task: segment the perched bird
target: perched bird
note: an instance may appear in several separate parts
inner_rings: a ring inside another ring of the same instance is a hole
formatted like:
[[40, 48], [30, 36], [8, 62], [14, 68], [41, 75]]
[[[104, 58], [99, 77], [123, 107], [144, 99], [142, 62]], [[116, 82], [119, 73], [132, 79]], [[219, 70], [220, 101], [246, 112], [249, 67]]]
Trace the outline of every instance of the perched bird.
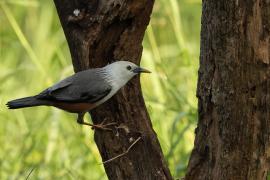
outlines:
[[110, 124], [104, 125], [96, 125], [84, 122], [83, 118], [85, 113], [103, 103], [110, 98], [133, 77], [138, 74], [143, 73], [150, 73], [150, 71], [140, 67], [133, 63], [126, 61], [118, 61], [101, 68], [90, 69], [83, 71], [79, 72], [62, 80], [54, 85], [46, 89], [37, 95], [18, 99], [10, 101], [6, 104], [9, 109], [14, 109], [37, 106], [53, 106], [58, 108], [69, 112], [78, 114], [77, 122], [80, 124], [92, 126], [94, 128], [101, 128], [101, 129]]

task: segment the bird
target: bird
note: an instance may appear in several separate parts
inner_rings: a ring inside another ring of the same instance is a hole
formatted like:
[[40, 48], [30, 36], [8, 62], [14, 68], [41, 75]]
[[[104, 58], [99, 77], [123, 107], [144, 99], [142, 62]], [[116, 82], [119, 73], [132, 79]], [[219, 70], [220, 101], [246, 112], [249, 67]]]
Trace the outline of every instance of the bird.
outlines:
[[100, 68], [93, 68], [78, 72], [60, 81], [36, 95], [17, 99], [9, 101], [6, 105], [10, 109], [16, 109], [29, 107], [42, 106], [52, 106], [71, 113], [78, 113], [77, 123], [90, 126], [95, 129], [108, 129], [107, 127], [115, 123], [109, 123], [105, 125], [103, 123], [99, 124], [94, 124], [88, 123], [84, 121], [84, 117], [85, 113], [95, 108], [105, 102], [118, 92], [118, 90], [122, 87], [135, 76], [141, 73], [151, 73], [150, 71], [139, 66], [131, 62], [127, 61], [117, 61]]

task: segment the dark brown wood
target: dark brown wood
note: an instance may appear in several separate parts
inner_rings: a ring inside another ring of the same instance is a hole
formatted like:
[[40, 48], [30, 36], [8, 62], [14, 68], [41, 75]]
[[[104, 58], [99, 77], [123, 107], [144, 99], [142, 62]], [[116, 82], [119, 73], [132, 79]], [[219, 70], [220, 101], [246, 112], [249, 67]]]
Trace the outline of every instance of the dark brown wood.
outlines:
[[199, 76], [197, 94], [199, 101], [199, 120], [196, 132], [195, 146], [190, 159], [185, 180], [207, 179], [220, 180], [255, 180], [266, 179], [270, 161], [270, 66], [269, 62], [270, 50], [270, 0], [204, 0], [203, 4], [201, 38], [201, 50]]
[[[117, 60], [129, 60], [139, 65], [142, 51], [142, 42], [145, 30], [149, 22], [154, 0], [134, 0], [130, 1], [122, 0], [93, 0], [89, 1], [81, 0], [54, 0], [66, 38], [68, 42], [71, 54], [75, 72], [89, 68], [100, 67]], [[105, 161], [118, 155], [126, 151], [129, 147], [137, 138], [141, 137], [141, 140], [134, 145], [127, 154], [104, 165], [108, 178], [120, 180], [133, 179], [172, 179], [171, 175], [163, 156], [161, 148], [156, 135], [152, 127], [144, 102], [139, 81], [139, 77], [136, 77], [109, 101], [92, 111], [91, 115], [94, 123], [99, 123], [106, 119], [106, 122], [117, 122], [119, 127], [115, 132], [95, 131], [95, 140], [103, 160]]]

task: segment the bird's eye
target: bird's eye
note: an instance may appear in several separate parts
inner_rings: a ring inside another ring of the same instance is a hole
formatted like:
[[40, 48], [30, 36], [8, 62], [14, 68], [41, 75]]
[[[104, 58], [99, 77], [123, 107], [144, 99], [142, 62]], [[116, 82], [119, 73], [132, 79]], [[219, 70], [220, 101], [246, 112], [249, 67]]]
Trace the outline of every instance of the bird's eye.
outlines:
[[126, 68], [127, 70], [131, 70], [132, 68], [129, 64]]

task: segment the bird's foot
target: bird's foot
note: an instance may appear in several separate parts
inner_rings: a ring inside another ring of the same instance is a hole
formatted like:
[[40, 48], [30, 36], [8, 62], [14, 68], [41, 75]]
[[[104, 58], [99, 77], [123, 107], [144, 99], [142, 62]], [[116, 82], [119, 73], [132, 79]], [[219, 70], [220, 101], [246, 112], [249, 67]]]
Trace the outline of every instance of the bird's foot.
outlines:
[[114, 122], [113, 122], [105, 124], [105, 119], [102, 123], [98, 124], [93, 124], [85, 122], [79, 122], [79, 124], [90, 126], [91, 126], [92, 129], [95, 130], [99, 129], [100, 130], [112, 131], [114, 130], [108, 127], [113, 126], [118, 124]]
[[108, 127], [116, 125], [118, 124], [115, 122], [113, 122], [105, 124], [105, 123], [107, 119], [103, 120], [100, 124], [92, 124], [92, 128], [93, 130], [96, 129], [105, 130], [110, 131], [114, 131], [110, 128]]
[[113, 122], [105, 124], [106, 120], [107, 120], [106, 118], [99, 124], [93, 124], [85, 122], [83, 118], [85, 113], [80, 113], [78, 114], [77, 123], [78, 123], [82, 125], [84, 125], [91, 126], [93, 130], [96, 129], [102, 130], [113, 131], [111, 128], [108, 127], [112, 126], [117, 125], [117, 123]]
[[78, 114], [77, 123], [78, 123], [82, 125], [84, 125], [91, 126], [93, 130], [96, 129], [103, 130], [112, 131], [114, 130], [108, 127], [117, 125], [117, 123], [115, 122], [113, 122], [105, 124], [105, 123], [107, 120], [107, 118], [106, 118], [99, 124], [94, 124], [88, 123], [84, 121], [83, 117], [85, 113], [80, 113]]
[[113, 129], [108, 127], [113, 126], [117, 124], [118, 123], [109, 123], [107, 124], [92, 124], [92, 129], [95, 130], [96, 129], [109, 131], [113, 131]]
[[92, 126], [90, 127], [94, 130], [99, 129], [99, 130], [114, 131], [110, 128], [108, 127], [113, 126], [117, 124], [117, 123], [112, 122], [112, 123], [105, 124], [103, 123], [97, 124], [93, 124], [85, 122], [81, 122], [83, 123], [78, 123], [83, 125]]

